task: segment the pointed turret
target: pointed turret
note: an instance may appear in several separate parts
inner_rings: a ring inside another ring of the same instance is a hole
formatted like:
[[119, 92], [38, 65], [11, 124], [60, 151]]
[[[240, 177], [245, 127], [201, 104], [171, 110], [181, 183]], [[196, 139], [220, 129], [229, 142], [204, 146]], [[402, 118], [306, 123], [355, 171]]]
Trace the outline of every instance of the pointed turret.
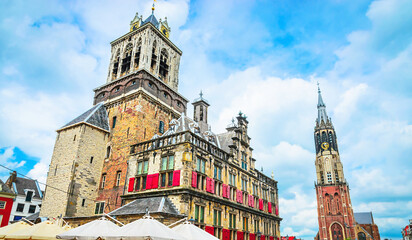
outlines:
[[317, 106], [318, 112], [317, 125], [321, 125], [323, 120], [323, 122], [324, 124], [330, 121], [330, 120], [327, 115], [326, 110], [326, 106], [323, 101], [320, 89], [318, 85], [318, 102]]

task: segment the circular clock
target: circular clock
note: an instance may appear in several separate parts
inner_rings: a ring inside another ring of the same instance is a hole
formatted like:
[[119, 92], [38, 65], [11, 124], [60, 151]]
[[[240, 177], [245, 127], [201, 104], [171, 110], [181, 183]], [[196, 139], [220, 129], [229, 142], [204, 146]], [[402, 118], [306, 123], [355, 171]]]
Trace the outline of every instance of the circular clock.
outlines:
[[329, 147], [329, 143], [328, 142], [324, 142], [321, 144], [321, 148], [325, 150], [327, 150]]

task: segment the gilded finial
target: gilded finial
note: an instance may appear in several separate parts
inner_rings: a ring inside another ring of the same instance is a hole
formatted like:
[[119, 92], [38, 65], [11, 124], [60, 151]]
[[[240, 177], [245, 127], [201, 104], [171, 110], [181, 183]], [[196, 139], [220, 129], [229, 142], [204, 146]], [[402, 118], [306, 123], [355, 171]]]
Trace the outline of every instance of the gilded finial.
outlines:
[[155, 6], [155, 4], [156, 0], [154, 0], [152, 7], [152, 16], [154, 14]]

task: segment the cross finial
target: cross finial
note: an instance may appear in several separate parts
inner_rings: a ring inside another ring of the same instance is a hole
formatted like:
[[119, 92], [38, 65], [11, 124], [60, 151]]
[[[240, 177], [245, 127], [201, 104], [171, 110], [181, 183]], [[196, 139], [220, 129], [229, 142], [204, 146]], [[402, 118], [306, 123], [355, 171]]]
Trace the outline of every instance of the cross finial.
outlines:
[[320, 94], [320, 86], [319, 81], [317, 81], [318, 91]]
[[200, 98], [204, 97], [203, 96], [203, 93], [201, 89], [199, 96], [200, 94]]
[[154, 0], [154, 1], [152, 5], [152, 15], [154, 15], [155, 5], [156, 0]]

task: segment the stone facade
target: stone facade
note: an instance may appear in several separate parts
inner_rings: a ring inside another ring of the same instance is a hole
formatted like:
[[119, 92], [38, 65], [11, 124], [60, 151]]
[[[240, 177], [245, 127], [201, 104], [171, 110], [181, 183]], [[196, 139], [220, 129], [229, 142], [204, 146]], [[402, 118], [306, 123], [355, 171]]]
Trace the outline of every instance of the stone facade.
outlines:
[[54, 149], [47, 179], [47, 185], [40, 216], [50, 217], [67, 216], [88, 216], [94, 214], [94, 200], [97, 196], [97, 189], [106, 149], [106, 144], [108, 137], [108, 132], [85, 123], [81, 123], [70, 127], [59, 130]]

